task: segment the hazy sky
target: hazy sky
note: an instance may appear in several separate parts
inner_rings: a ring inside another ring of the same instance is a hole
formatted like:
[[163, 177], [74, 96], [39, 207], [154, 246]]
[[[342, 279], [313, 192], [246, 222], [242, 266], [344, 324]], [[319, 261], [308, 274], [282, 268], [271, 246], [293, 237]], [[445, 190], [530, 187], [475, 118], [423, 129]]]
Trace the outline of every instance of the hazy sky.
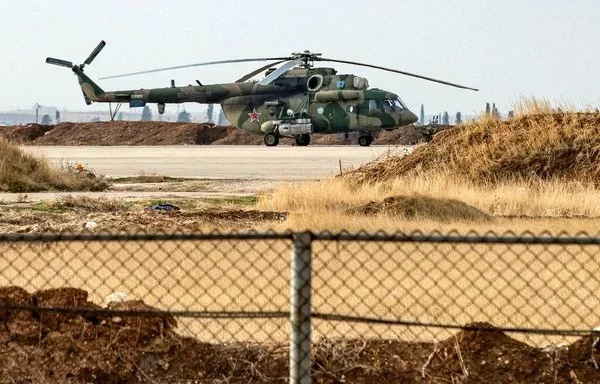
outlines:
[[[470, 113], [482, 111], [486, 101], [494, 101], [504, 111], [522, 96], [536, 96], [581, 107], [600, 105], [600, 3], [596, 0], [461, 0], [444, 2], [431, 0], [377, 1], [342, 0], [262, 1], [251, 0], [187, 1], [49, 1], [5, 0], [0, 10], [0, 110], [32, 107], [35, 103], [73, 110], [97, 110], [107, 108], [105, 104], [86, 106], [75, 77], [68, 69], [45, 64], [46, 55], [81, 63], [102, 38], [108, 45], [85, 72], [92, 78], [151, 68], [225, 59], [288, 55], [292, 52], [308, 49], [329, 57], [386, 66], [480, 88], [480, 92], [462, 90], [369, 68], [335, 65], [340, 73], [352, 73], [369, 78], [370, 85], [398, 93], [414, 112], [424, 103], [428, 114], [444, 110]], [[178, 84], [193, 83], [196, 78], [205, 83], [230, 82], [258, 67], [261, 63], [245, 63], [173, 71], [135, 77], [97, 81], [106, 90], [164, 87], [174, 78]]]

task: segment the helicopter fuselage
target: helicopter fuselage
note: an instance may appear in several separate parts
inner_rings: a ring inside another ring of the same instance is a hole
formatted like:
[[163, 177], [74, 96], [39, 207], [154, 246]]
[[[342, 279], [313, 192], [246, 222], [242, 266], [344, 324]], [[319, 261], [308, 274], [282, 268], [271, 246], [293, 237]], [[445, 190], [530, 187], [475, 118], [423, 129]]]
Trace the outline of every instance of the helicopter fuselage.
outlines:
[[[266, 146], [276, 146], [282, 136], [293, 137], [300, 146], [309, 145], [311, 133], [339, 133], [358, 132], [358, 145], [369, 146], [373, 139], [371, 131], [391, 130], [417, 122], [417, 116], [411, 112], [396, 94], [378, 89], [369, 89], [368, 81], [364, 78], [349, 74], [338, 74], [334, 68], [314, 68], [314, 62], [334, 62], [372, 68], [404, 75], [459, 88], [479, 91], [477, 89], [396, 69], [353, 61], [322, 57], [321, 53], [311, 52], [307, 50], [282, 57], [241, 58], [173, 66], [104, 77], [113, 78], [200, 66], [249, 62], [275, 61], [252, 71], [233, 83], [205, 85], [200, 84], [177, 87], [172, 79], [170, 87], [105, 92], [83, 72], [85, 66], [91, 64], [106, 44], [103, 39], [81, 65], [74, 65], [71, 61], [50, 57], [46, 57], [46, 63], [72, 69], [77, 77], [87, 104], [94, 102], [115, 102], [119, 104], [128, 103], [130, 107], [142, 107], [149, 103], [157, 103], [159, 115], [165, 112], [165, 104], [191, 102], [207, 104], [219, 103], [226, 117], [234, 126], [252, 133], [262, 134]], [[266, 70], [266, 77], [258, 82], [246, 81]], [[277, 69], [271, 67], [281, 64]]]
[[[270, 85], [261, 85], [255, 82], [229, 83], [224, 84], [176, 86], [159, 88], [103, 92], [81, 71], [74, 67], [87, 100], [95, 102], [104, 102], [129, 103], [131, 107], [144, 106], [148, 103], [158, 103], [159, 111], [164, 111], [164, 105], [170, 103], [196, 102], [205, 104], [220, 103], [226, 117], [234, 126], [255, 134], [265, 134], [277, 129], [279, 125], [301, 120], [306, 124], [310, 124], [310, 128], [299, 134], [312, 133], [329, 133], [357, 131], [362, 134], [366, 134], [383, 129], [390, 130], [416, 122], [417, 118], [405, 105], [395, 93], [377, 89], [368, 89], [368, 83], [366, 79], [352, 75], [338, 75], [332, 68], [293, 68]], [[289, 136], [295, 136], [292, 132]]]

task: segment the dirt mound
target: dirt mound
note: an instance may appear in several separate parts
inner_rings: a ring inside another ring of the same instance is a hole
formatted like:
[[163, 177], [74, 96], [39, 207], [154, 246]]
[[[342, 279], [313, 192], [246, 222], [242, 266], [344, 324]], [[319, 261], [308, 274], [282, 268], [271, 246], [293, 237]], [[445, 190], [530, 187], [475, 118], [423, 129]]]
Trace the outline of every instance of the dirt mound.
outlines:
[[[177, 320], [162, 312], [154, 315], [155, 309], [138, 300], [110, 303], [107, 309], [119, 311], [140, 311], [144, 316], [128, 316], [124, 314], [88, 312], [102, 308], [88, 300], [87, 291], [68, 287], [36, 291], [32, 294], [18, 287], [0, 287], [0, 377], [11, 379], [7, 383], [137, 383], [141, 382], [162, 383], [182, 382], [191, 383], [286, 383], [288, 371], [288, 349], [284, 346], [247, 343], [209, 344], [176, 334]], [[591, 354], [598, 351], [597, 346], [587, 338], [580, 339], [566, 349], [541, 350], [515, 340], [486, 324], [471, 324], [471, 328], [487, 328], [483, 330], [464, 331], [439, 343], [415, 343], [386, 340], [336, 340], [324, 339], [314, 344], [312, 375], [315, 383], [371, 383], [390, 382], [441, 383], [591, 383], [600, 381], [600, 371], [594, 368]], [[50, 306], [83, 311], [79, 313], [48, 313], [41, 308]]]
[[28, 124], [23, 126], [14, 126], [2, 127], [0, 130], [0, 137], [3, 137], [9, 141], [21, 144], [31, 143], [32, 142], [54, 128], [54, 126], [35, 124]]
[[[31, 124], [24, 126], [0, 127], [0, 136], [21, 144], [46, 145], [190, 145], [198, 144], [205, 145], [211, 144], [232, 145], [263, 145], [263, 139], [261, 135], [255, 135], [233, 127], [218, 126], [208, 123], [201, 124], [152, 121], [145, 122], [137, 121], [109, 121], [105, 122], [73, 123], [67, 122], [48, 126], [36, 124]], [[408, 126], [390, 132], [384, 131], [376, 134], [374, 144], [403, 145], [410, 145], [423, 141], [422, 127]], [[349, 134], [348, 138], [343, 134], [315, 134], [312, 138], [312, 144], [326, 145], [356, 144], [356, 132]], [[293, 140], [286, 138], [281, 140], [281, 145], [293, 145]]]
[[36, 138], [32, 143], [39, 145], [172, 145], [195, 144], [209, 144], [228, 135], [231, 128], [204, 124], [158, 122], [146, 122], [115, 121], [111, 122], [77, 123], [62, 123], [57, 125], [43, 136]]
[[411, 155], [401, 158], [389, 158], [360, 168], [347, 175], [352, 181], [369, 183], [389, 180], [399, 176], [441, 172], [457, 176], [478, 184], [520, 180], [554, 180], [600, 183], [600, 113], [558, 113], [548, 112], [520, 116], [504, 121], [485, 116], [477, 122], [467, 124], [438, 133], [429, 144], [417, 148]]
[[396, 216], [411, 219], [430, 219], [442, 221], [486, 221], [491, 220], [491, 216], [482, 211], [463, 202], [453, 199], [444, 199], [418, 195], [412, 196], [396, 196], [388, 197], [380, 202], [370, 202], [358, 207], [349, 209], [347, 213], [362, 215], [375, 215], [379, 214], [391, 216]]
[[55, 168], [45, 159], [24, 153], [17, 145], [10, 143], [0, 136], [0, 191], [19, 192], [30, 192], [55, 189], [56, 190], [71, 191], [75, 190], [82, 191], [102, 191], [108, 187], [108, 183], [102, 178], [79, 170], [68, 165], [60, 169]]

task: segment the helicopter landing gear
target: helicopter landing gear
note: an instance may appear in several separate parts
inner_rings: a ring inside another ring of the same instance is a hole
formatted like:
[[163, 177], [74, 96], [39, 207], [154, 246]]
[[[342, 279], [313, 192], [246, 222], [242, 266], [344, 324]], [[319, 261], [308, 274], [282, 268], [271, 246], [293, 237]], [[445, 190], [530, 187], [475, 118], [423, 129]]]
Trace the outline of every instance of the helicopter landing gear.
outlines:
[[279, 135], [273, 132], [270, 132], [265, 134], [263, 139], [266, 146], [277, 146], [279, 142]]
[[301, 146], [308, 146], [310, 142], [310, 135], [308, 134], [301, 134], [303, 135], [295, 136], [295, 139], [296, 145]]
[[371, 135], [370, 134], [368, 135], [363, 135], [359, 136], [358, 140], [358, 144], [361, 146], [368, 146], [372, 143], [373, 139]]

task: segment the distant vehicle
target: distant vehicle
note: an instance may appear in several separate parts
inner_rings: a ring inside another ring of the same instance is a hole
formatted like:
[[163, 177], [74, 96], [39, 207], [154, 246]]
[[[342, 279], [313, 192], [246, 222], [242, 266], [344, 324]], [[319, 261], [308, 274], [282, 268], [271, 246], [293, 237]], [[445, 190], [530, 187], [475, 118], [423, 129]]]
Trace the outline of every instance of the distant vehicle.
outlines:
[[[89, 65], [104, 47], [106, 43], [102, 40], [83, 63], [75, 66], [72, 62], [48, 57], [47, 63], [71, 68], [79, 80], [86, 103], [99, 102], [118, 103], [116, 111], [122, 103], [129, 103], [129, 107], [140, 107], [150, 103], [157, 103], [159, 114], [164, 113], [166, 103], [196, 102], [206, 104], [220, 103], [226, 117], [234, 126], [249, 132], [262, 135], [267, 146], [277, 146], [281, 137], [292, 137], [299, 146], [307, 146], [313, 133], [339, 133], [358, 132], [358, 145], [369, 146], [373, 140], [372, 133], [382, 130], [392, 130], [415, 123], [418, 119], [395, 93], [369, 87], [368, 79], [350, 74], [338, 74], [334, 68], [315, 68], [313, 63], [323, 61], [363, 66], [410, 76], [455, 87], [477, 91], [476, 89], [411, 73], [370, 64], [321, 57], [320, 53], [306, 51], [283, 57], [251, 58], [224, 60], [192, 64], [134, 72], [102, 78], [115, 78], [190, 67], [243, 62], [274, 61], [251, 72], [232, 83], [204, 85], [196, 79], [198, 85], [177, 87], [172, 80], [170, 87], [149, 89], [113, 91], [105, 92], [83, 72], [85, 65]], [[259, 82], [247, 81], [254, 76], [266, 71], [266, 77]], [[271, 68], [281, 63], [279, 69]]]

